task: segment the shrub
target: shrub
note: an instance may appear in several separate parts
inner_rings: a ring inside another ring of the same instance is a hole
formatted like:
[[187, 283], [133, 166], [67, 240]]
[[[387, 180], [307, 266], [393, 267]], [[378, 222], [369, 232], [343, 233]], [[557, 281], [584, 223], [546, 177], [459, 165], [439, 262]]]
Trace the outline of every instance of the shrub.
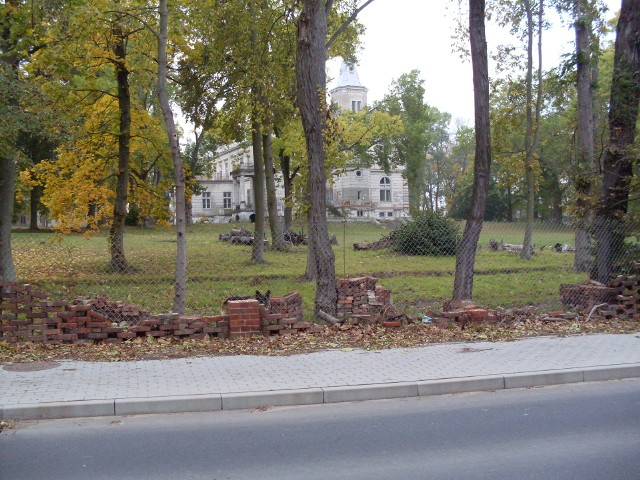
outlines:
[[459, 237], [458, 226], [454, 221], [439, 214], [427, 213], [422, 213], [393, 232], [392, 239], [395, 251], [409, 255], [451, 256], [456, 254]]

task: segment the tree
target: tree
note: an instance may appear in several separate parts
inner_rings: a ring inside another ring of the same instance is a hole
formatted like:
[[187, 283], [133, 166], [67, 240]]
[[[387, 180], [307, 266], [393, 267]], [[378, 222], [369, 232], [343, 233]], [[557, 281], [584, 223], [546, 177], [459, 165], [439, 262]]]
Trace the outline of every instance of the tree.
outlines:
[[473, 290], [473, 277], [476, 249], [482, 226], [486, 206], [491, 160], [491, 143], [489, 113], [489, 85], [487, 47], [485, 29], [485, 0], [469, 0], [469, 28], [473, 74], [475, 123], [476, 152], [474, 166], [474, 184], [471, 208], [462, 236], [456, 260], [456, 266], [453, 295], [453, 299], [471, 299]]
[[16, 275], [11, 246], [11, 229], [14, 201], [16, 170], [15, 155], [13, 151], [13, 144], [17, 137], [20, 128], [18, 124], [11, 122], [19, 109], [19, 94], [20, 88], [18, 71], [21, 59], [16, 48], [14, 28], [16, 29], [18, 0], [7, 0], [2, 11], [2, 20], [0, 36], [0, 77], [3, 94], [1, 107], [3, 111], [2, 133], [0, 143], [2, 150], [0, 154], [0, 281], [7, 282], [16, 280]]
[[414, 216], [422, 209], [427, 181], [427, 173], [426, 166], [428, 149], [431, 143], [430, 128], [432, 121], [430, 117], [430, 107], [424, 103], [424, 87], [418, 70], [414, 70], [409, 73], [402, 75], [392, 83], [392, 92], [384, 98], [383, 103], [385, 110], [391, 114], [400, 116], [403, 122], [404, 132], [400, 137], [396, 147], [398, 158], [398, 163], [404, 166], [404, 175], [408, 182], [409, 196], [409, 213]]
[[315, 301], [315, 313], [322, 311], [331, 315], [335, 314], [337, 307], [337, 287], [335, 273], [335, 258], [329, 239], [326, 217], [326, 182], [324, 142], [324, 134], [326, 127], [326, 73], [325, 68], [327, 52], [325, 44], [327, 40], [327, 18], [332, 6], [333, 1], [315, 0], [303, 0], [302, 6], [297, 25], [297, 48], [296, 69], [298, 100], [306, 140], [309, 169], [309, 181], [310, 203], [309, 226], [317, 274], [317, 285]]
[[[0, 7], [0, 89], [1, 93], [0, 98], [0, 281], [16, 281], [16, 275], [11, 244], [11, 230], [16, 183], [16, 169], [19, 152], [17, 147], [20, 139], [37, 133], [42, 122], [36, 121], [38, 109], [36, 99], [40, 97], [39, 87], [25, 80], [25, 66], [35, 54], [47, 45], [46, 40], [49, 27], [54, 20], [63, 14], [66, 4], [57, 0], [24, 2], [20, 0], [6, 0]], [[31, 100], [35, 101], [30, 108], [25, 107]]]
[[312, 251], [311, 256], [316, 266], [317, 276], [317, 285], [315, 301], [315, 309], [316, 315], [321, 311], [331, 315], [335, 314], [337, 307], [337, 286], [335, 272], [335, 258], [329, 239], [326, 216], [326, 180], [324, 140], [328, 111], [326, 103], [326, 74], [325, 67], [328, 49], [332, 48], [336, 40], [356, 18], [359, 12], [374, 0], [369, 0], [352, 10], [351, 14], [342, 22], [337, 23], [338, 27], [328, 39], [328, 19], [334, 7], [334, 0], [303, 0], [301, 10], [297, 20], [296, 66], [297, 101], [301, 116], [305, 136], [309, 174], [308, 184], [310, 199], [309, 227], [311, 240], [309, 247]]
[[640, 0], [622, 0], [621, 9], [616, 31], [614, 66], [609, 107], [609, 129], [610, 141], [602, 164], [603, 172], [600, 197], [596, 212], [595, 229], [598, 235], [596, 248], [597, 280], [607, 282], [613, 273], [613, 262], [616, 255], [624, 251], [625, 231], [624, 227], [625, 217], [628, 212], [630, 187], [633, 173], [634, 154], [632, 148], [635, 139], [640, 100]]
[[[538, 0], [537, 17], [536, 24], [533, 19], [533, 4], [528, 0], [523, 0], [526, 15], [527, 49], [526, 96], [525, 164], [527, 196], [526, 223], [523, 244], [522, 258], [529, 260], [533, 256], [532, 244], [536, 191], [534, 158], [539, 139], [540, 114], [542, 107], [542, 37], [544, 1]], [[535, 28], [538, 32], [537, 52], [538, 64], [535, 109], [534, 114], [533, 95], [533, 37]]]
[[185, 176], [179, 143], [179, 139], [168, 97], [167, 88], [167, 58], [168, 12], [167, 0], [159, 0], [159, 8], [160, 28], [158, 34], [158, 86], [157, 91], [170, 147], [173, 164], [176, 212], [177, 254], [173, 311], [183, 314], [185, 309], [186, 281], [187, 256], [186, 243], [185, 184]]
[[577, 77], [577, 98], [578, 104], [577, 127], [577, 172], [575, 180], [577, 211], [577, 223], [575, 233], [575, 245], [576, 249], [574, 266], [577, 271], [586, 272], [590, 271], [591, 243], [588, 227], [589, 216], [586, 211], [591, 191], [591, 183], [590, 174], [593, 170], [594, 155], [593, 94], [593, 88], [591, 63], [592, 23], [588, 10], [590, 1], [576, 1], [575, 12], [576, 55]]

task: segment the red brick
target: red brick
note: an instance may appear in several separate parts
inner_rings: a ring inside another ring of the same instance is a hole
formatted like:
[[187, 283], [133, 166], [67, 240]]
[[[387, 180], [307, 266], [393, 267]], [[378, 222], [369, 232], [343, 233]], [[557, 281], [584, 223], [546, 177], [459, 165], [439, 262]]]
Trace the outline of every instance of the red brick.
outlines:
[[61, 335], [57, 335], [56, 338], [57, 340], [66, 341], [76, 340], [78, 339], [78, 335], [76, 334], [59, 334]]
[[90, 333], [86, 336], [90, 339], [104, 339], [108, 338], [108, 334], [104, 333]]
[[132, 332], [149, 332], [151, 329], [151, 327], [147, 326], [134, 326], [129, 328], [129, 330]]
[[169, 333], [166, 331], [150, 331], [146, 333], [146, 336], [153, 337], [162, 337], [167, 335]]
[[117, 338], [122, 339], [129, 339], [136, 338], [136, 336], [137, 336], [135, 332], [119, 332], [121, 333], [117, 333]]
[[162, 331], [178, 330], [179, 328], [179, 326], [174, 324], [164, 324], [159, 326], [159, 330]]
[[313, 325], [309, 322], [298, 322], [293, 325], [293, 328], [300, 329], [304, 329], [309, 328]]
[[88, 316], [92, 317], [92, 318], [102, 322], [107, 322], [109, 321], [109, 317], [101, 313], [97, 312], [93, 310], [88, 311]]
[[143, 326], [150, 326], [148, 327], [158, 326], [162, 325], [162, 321], [157, 319], [146, 319], [148, 320], [143, 320], [142, 323]]
[[121, 338], [107, 338], [103, 340], [105, 344], [106, 343], [119, 343], [123, 342], [123, 339]]
[[175, 330], [173, 334], [176, 336], [185, 335], [190, 335], [196, 332], [192, 329], [182, 329], [180, 330]]
[[107, 328], [111, 326], [111, 323], [109, 322], [97, 321], [99, 322], [87, 322], [86, 325], [89, 328]]
[[78, 327], [78, 323], [72, 322], [62, 322], [57, 324], [58, 328], [67, 329], [71, 329], [76, 328]]

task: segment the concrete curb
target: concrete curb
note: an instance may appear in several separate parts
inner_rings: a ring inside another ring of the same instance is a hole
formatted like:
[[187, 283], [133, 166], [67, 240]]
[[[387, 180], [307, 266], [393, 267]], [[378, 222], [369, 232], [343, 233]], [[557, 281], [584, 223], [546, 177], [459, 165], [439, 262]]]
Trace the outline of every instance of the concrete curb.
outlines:
[[198, 412], [257, 408], [275, 406], [290, 406], [426, 396], [485, 391], [598, 381], [602, 381], [640, 377], [640, 364], [626, 364], [625, 365], [597, 366], [585, 368], [527, 372], [501, 375], [439, 379], [410, 382], [341, 386], [288, 390], [227, 393], [216, 393], [201, 395], [71, 401], [0, 406], [0, 420], [33, 420], [144, 414]]

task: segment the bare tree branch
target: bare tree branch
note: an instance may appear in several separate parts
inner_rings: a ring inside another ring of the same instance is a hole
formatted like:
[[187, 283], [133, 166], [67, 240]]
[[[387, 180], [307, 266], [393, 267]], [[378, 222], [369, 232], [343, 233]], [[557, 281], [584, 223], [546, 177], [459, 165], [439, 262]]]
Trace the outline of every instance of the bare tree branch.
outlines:
[[[356, 18], [359, 13], [366, 7], [375, 0], [367, 0], [365, 3], [356, 9], [354, 11], [350, 16], [334, 33], [330, 39], [326, 42], [325, 46], [327, 50], [331, 47], [334, 42], [338, 37]], [[328, 0], [326, 5], [327, 13], [327, 17], [330, 10], [331, 6], [333, 2]]]

